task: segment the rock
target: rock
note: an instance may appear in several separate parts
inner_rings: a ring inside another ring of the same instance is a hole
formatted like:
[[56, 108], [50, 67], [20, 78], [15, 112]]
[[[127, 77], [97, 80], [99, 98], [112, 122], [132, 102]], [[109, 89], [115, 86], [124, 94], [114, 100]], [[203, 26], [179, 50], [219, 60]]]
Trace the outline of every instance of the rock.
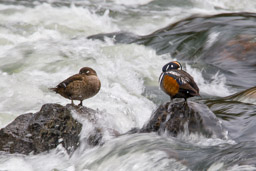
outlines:
[[[0, 130], [0, 151], [4, 151], [10, 153], [16, 153], [27, 154], [32, 153], [36, 154], [56, 148], [60, 143], [66, 149], [68, 153], [72, 153], [79, 145], [79, 141], [87, 141], [88, 145], [94, 146], [104, 144], [103, 140], [104, 131], [105, 127], [98, 123], [100, 116], [98, 116], [99, 112], [89, 108], [77, 106], [75, 107], [70, 105], [64, 106], [57, 104], [44, 104], [39, 112], [20, 115], [10, 124]], [[214, 137], [225, 138], [224, 131], [220, 123], [213, 113], [205, 105], [192, 102], [189, 102], [185, 107], [183, 102], [178, 103], [168, 103], [159, 106], [159, 107], [153, 114], [149, 122], [141, 129], [133, 129], [127, 133], [131, 134], [138, 132], [158, 132], [159, 134], [166, 132], [173, 136], [177, 136], [180, 133], [185, 131], [202, 134], [208, 137]], [[86, 119], [84, 124], [89, 123], [93, 125], [93, 129], [91, 126], [89, 131], [82, 131], [86, 132], [81, 139], [79, 136], [83, 125], [73, 118]], [[113, 135], [118, 136], [122, 136], [116, 130], [108, 130], [109, 132], [113, 132]]]
[[101, 145], [103, 144], [102, 137], [103, 139], [103, 134], [102, 129], [98, 128], [96, 128], [89, 136], [87, 140], [88, 144], [92, 146]]
[[27, 154], [31, 152], [33, 147], [33, 143], [31, 135], [27, 130], [29, 123], [29, 122], [33, 115], [32, 113], [27, 113], [29, 114], [24, 114], [19, 116], [10, 124], [0, 130], [0, 138], [1, 136], [0, 143], [0, 151], [6, 151], [10, 153], [16, 153]]
[[201, 134], [207, 137], [212, 137], [225, 138], [225, 132], [220, 122], [212, 112], [205, 105], [192, 102], [188, 102], [188, 105], [186, 105], [182, 102], [176, 103], [172, 103], [168, 102], [168, 103], [159, 106], [157, 110], [154, 112], [149, 121], [139, 132], [157, 132], [160, 134], [166, 132], [172, 136], [177, 136], [179, 133], [187, 131], [190, 133], [196, 133]]
[[62, 106], [58, 104], [46, 104], [42, 106], [40, 111], [34, 114], [31, 113], [18, 116], [14, 121], [4, 128], [0, 129], [0, 151], [5, 151], [11, 153], [15, 153], [28, 154], [32, 152], [36, 154], [45, 151], [47, 151], [56, 147], [60, 144], [70, 153], [74, 151], [78, 147], [79, 143], [79, 134], [82, 128], [82, 124], [77, 121], [72, 117], [70, 108]]
[[[107, 131], [115, 136], [121, 135], [117, 131], [112, 129], [103, 127], [101, 122], [99, 121], [102, 113], [98, 111], [82, 106], [73, 106], [69, 104], [65, 106], [57, 104], [46, 104], [42, 106], [40, 111], [36, 113], [32, 113], [24, 114], [19, 116], [11, 123], [4, 128], [0, 129], [0, 151], [11, 153], [16, 153], [27, 154], [32, 153], [37, 154], [41, 152], [48, 151], [55, 148], [60, 144], [66, 149], [70, 155], [79, 145], [80, 141], [87, 142], [88, 145], [93, 146], [100, 145], [104, 144], [103, 138], [104, 134], [104, 129], [108, 129]], [[79, 120], [83, 122], [84, 126], [83, 128], [81, 123], [76, 120]], [[81, 132], [84, 128], [83, 133]]]
[[80, 106], [74, 107], [71, 105], [67, 105], [67, 107], [71, 110], [75, 110], [77, 114], [79, 114], [80, 117], [87, 120], [88, 122], [92, 123], [93, 127], [93, 130], [88, 134], [87, 135], [82, 141], [87, 141], [87, 144], [91, 146], [101, 145], [104, 144], [103, 139], [102, 141], [103, 133], [103, 128], [102, 128], [100, 123], [98, 123], [99, 118], [96, 116], [101, 114], [100, 112], [83, 106], [82, 107]]

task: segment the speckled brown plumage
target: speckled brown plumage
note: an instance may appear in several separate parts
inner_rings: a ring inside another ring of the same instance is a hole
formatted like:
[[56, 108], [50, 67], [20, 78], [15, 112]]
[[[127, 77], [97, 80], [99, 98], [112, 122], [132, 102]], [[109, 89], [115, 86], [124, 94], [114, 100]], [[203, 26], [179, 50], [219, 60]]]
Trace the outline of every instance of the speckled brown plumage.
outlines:
[[73, 100], [79, 100], [81, 106], [83, 100], [92, 97], [98, 93], [100, 89], [101, 85], [100, 81], [97, 75], [96, 71], [91, 68], [87, 67], [83, 67], [85, 68], [80, 69], [79, 74], [76, 74], [70, 77], [58, 84], [55, 88], [51, 88], [51, 90], [52, 90], [64, 97], [71, 100], [72, 105], [73, 104]]

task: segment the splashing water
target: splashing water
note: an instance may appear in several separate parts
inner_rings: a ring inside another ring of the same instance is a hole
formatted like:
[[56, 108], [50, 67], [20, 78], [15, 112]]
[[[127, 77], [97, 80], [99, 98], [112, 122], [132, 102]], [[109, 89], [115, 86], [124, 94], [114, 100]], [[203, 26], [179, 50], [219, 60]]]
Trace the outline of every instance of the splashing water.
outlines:
[[[34, 4], [34, 6], [24, 5], [19, 1], [0, 3], [0, 114], [0, 127], [4, 127], [17, 116], [23, 113], [37, 112], [44, 103], [58, 103], [65, 105], [70, 101], [48, 90], [71, 75], [78, 73], [79, 69], [85, 66], [89, 66], [95, 69], [102, 83], [102, 87], [99, 93], [94, 97], [83, 102], [86, 106], [97, 110], [97, 125], [103, 129], [105, 145], [95, 147], [88, 147], [84, 140], [93, 129], [95, 125], [90, 124], [87, 120], [73, 112], [73, 116], [83, 123], [83, 129], [80, 138], [81, 146], [70, 157], [61, 145], [55, 149], [41, 154], [24, 156], [15, 154], [11, 155], [0, 153], [0, 170], [17, 171], [30, 171], [35, 170], [39, 171], [58, 170], [72, 171], [97, 170], [190, 170], [191, 165], [201, 165], [194, 161], [195, 157], [191, 159], [192, 153], [199, 157], [212, 153], [204, 149], [218, 149], [225, 145], [235, 145], [237, 141], [212, 138], [191, 134], [180, 134], [177, 138], [160, 136], [155, 134], [139, 134], [129, 135], [113, 138], [111, 130], [115, 130], [122, 134], [134, 127], [142, 127], [147, 121], [157, 106], [155, 102], [144, 94], [146, 87], [151, 86], [158, 90], [158, 78], [161, 72], [161, 67], [166, 63], [174, 59], [168, 55], [157, 55], [155, 51], [142, 45], [130, 44], [114, 44], [113, 40], [106, 38], [104, 42], [85, 38], [93, 34], [121, 31], [127, 31], [142, 35], [148, 34], [169, 24], [195, 14], [215, 14], [225, 11], [256, 11], [255, 2], [251, 1], [232, 0], [218, 1], [205, 1], [193, 0], [184, 2], [176, 1], [169, 2], [152, 0], [130, 1], [117, 0], [109, 1], [75, 1], [71, 4], [67, 1], [55, 1]], [[227, 85], [225, 76], [219, 73], [213, 74], [211, 79], [204, 78], [200, 70], [186, 64], [186, 71], [193, 76], [203, 95], [224, 97], [231, 94], [235, 91]], [[225, 163], [216, 160], [209, 166], [209, 170], [226, 169]], [[234, 165], [227, 168], [233, 170], [242, 169], [255, 170], [254, 166], [250, 165]], [[218, 32], [211, 34], [206, 48], [210, 47], [218, 37]]]
[[242, 1], [238, 0], [205, 0], [207, 1], [201, 0], [192, 0], [192, 2], [196, 3], [196, 4], [205, 8], [210, 8], [214, 9], [215, 8], [219, 8], [227, 10], [241, 11], [248, 12], [255, 12], [256, 4], [256, 2], [253, 0], [246, 0]]
[[231, 94], [232, 93], [226, 85], [226, 80], [225, 76], [218, 73], [218, 72], [214, 75], [212, 77], [211, 81], [206, 81], [202, 75], [202, 71], [201, 73], [198, 69], [193, 69], [191, 66], [187, 65], [186, 64], [186, 69], [188, 73], [190, 73], [193, 77], [195, 81], [198, 85], [200, 89], [201, 92], [210, 95], [223, 97]]

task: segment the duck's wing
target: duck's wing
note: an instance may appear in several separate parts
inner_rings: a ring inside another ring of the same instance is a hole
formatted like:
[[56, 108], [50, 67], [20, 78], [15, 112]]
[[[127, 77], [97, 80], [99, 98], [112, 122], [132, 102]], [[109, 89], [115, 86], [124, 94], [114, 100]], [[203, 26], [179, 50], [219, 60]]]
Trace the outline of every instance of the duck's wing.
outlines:
[[80, 76], [82, 75], [77, 74], [75, 75], [74, 75], [68, 78], [60, 83], [55, 87], [53, 88], [48, 88], [51, 90], [57, 93], [59, 93], [61, 91], [65, 91], [65, 90], [68, 86], [69, 85], [74, 82], [78, 81], [82, 81], [84, 79]]
[[182, 70], [172, 70], [165, 73], [167, 74], [167, 75], [172, 77], [176, 80], [179, 85], [180, 90], [185, 91], [189, 91], [190, 94], [196, 96], [194, 95], [199, 95], [199, 89], [197, 85], [194, 81], [193, 77], [186, 72]]
[[75, 74], [77, 75], [74, 75], [68, 78], [57, 85], [56, 88], [64, 88], [64, 89], [70, 85], [70, 84], [78, 81], [82, 81], [84, 78], [79, 74]]
[[79, 74], [75, 74], [77, 75], [74, 75], [68, 78], [60, 83], [54, 88], [50, 88], [50, 90], [51, 90], [65, 97], [65, 98], [69, 98], [70, 99], [72, 95], [73, 95], [76, 90], [75, 90], [76, 85], [82, 84], [80, 83], [85, 79]]

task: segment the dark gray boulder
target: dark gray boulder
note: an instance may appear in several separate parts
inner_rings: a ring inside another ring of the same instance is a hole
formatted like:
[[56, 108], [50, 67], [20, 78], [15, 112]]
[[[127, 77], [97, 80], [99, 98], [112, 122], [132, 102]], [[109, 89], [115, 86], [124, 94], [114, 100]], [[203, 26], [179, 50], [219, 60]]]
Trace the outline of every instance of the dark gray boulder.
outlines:
[[148, 123], [144, 125], [144, 127], [138, 132], [158, 132], [159, 134], [166, 133], [172, 136], [176, 136], [180, 133], [187, 131], [190, 133], [196, 133], [201, 134], [207, 137], [211, 137], [226, 138], [225, 131], [222, 126], [220, 122], [212, 112], [208, 108], [206, 105], [200, 104], [194, 102], [190, 102], [186, 105], [182, 102], [176, 103], [172, 103], [168, 102], [168, 103], [159, 106], [155, 112], [152, 115]]
[[29, 114], [24, 114], [19, 116], [10, 124], [4, 128], [3, 127], [0, 131], [0, 151], [5, 151], [11, 153], [18, 153], [27, 154], [33, 151], [33, 142], [31, 136], [31, 135], [27, 130], [29, 123], [29, 122], [33, 115], [32, 113], [27, 113]]
[[28, 154], [32, 152], [35, 154], [52, 149], [56, 147], [60, 144], [64, 145], [63, 146], [69, 153], [73, 151], [78, 147], [79, 143], [79, 134], [82, 128], [82, 124], [73, 118], [71, 114], [71, 108], [62, 106], [58, 104], [46, 104], [42, 106], [40, 111], [34, 114], [30, 113], [18, 116], [15, 120], [5, 127], [0, 130], [0, 151], [4, 151], [10, 153], [15, 153]]

